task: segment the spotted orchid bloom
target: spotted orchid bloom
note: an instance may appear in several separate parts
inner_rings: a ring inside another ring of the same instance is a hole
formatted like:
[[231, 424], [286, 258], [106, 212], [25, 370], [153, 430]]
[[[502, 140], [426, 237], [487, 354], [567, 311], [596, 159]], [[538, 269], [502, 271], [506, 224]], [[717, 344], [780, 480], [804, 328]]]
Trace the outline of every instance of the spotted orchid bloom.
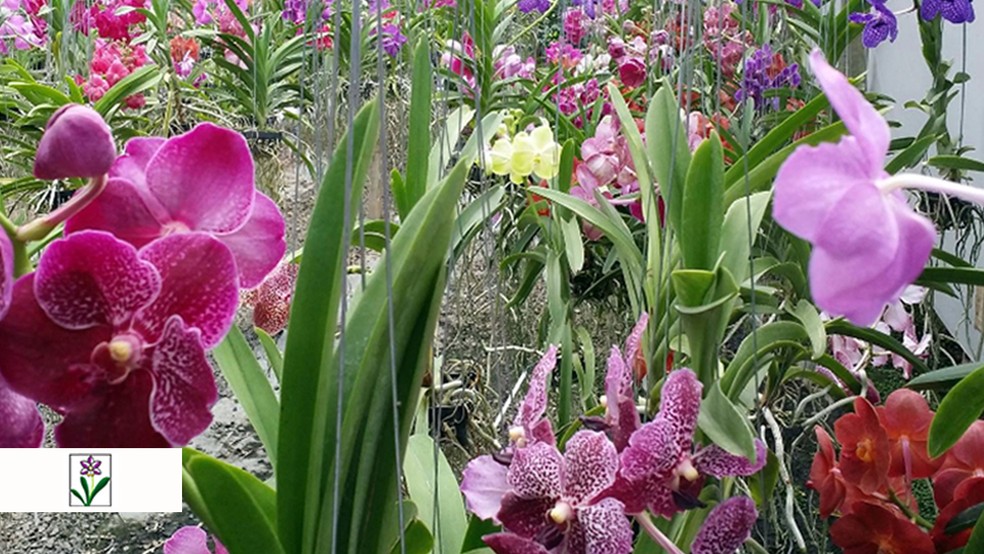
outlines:
[[608, 361], [605, 382], [605, 395], [602, 402], [605, 406], [605, 417], [596, 419], [582, 417], [582, 421], [587, 427], [597, 430], [607, 430], [619, 453], [628, 446], [630, 436], [640, 427], [641, 421], [636, 407], [633, 386], [633, 368], [637, 362], [642, 336], [648, 323], [648, 314], [643, 313], [626, 340], [624, 357], [617, 345], [612, 347]]
[[[35, 402], [16, 393], [9, 388], [0, 374], [0, 444], [0, 448], [16, 448], [37, 447], [41, 445], [44, 437], [44, 426]], [[0, 231], [0, 321], [2, 321], [11, 304], [14, 281], [14, 254], [12, 244], [6, 233]]]
[[758, 513], [752, 500], [746, 497], [732, 497], [719, 504], [712, 509], [694, 540], [690, 550], [690, 554], [726, 554], [736, 552], [751, 535], [752, 529], [758, 517]]
[[482, 519], [491, 519], [499, 524], [498, 516], [504, 495], [511, 489], [508, 479], [508, 471], [515, 453], [531, 445], [543, 443], [553, 446], [556, 441], [550, 420], [544, 417], [547, 404], [547, 379], [557, 362], [557, 346], [551, 345], [531, 373], [527, 393], [509, 430], [510, 446], [496, 455], [484, 455], [471, 460], [464, 470], [460, 487], [468, 509]]
[[162, 236], [203, 231], [216, 238], [230, 249], [235, 260], [240, 288], [254, 288], [281, 260], [286, 249], [284, 219], [279, 209], [271, 199], [255, 190], [253, 161], [246, 141], [239, 133], [204, 122], [187, 133], [168, 139], [153, 137], [134, 138], [127, 142], [124, 154], [117, 158], [109, 172], [109, 180], [103, 193], [84, 209], [66, 221], [66, 234], [92, 229], [108, 231], [139, 249]]
[[791, 233], [812, 243], [813, 249], [809, 269], [811, 292], [817, 305], [831, 315], [843, 315], [856, 324], [866, 326], [877, 320], [886, 304], [893, 303], [923, 270], [936, 238], [935, 229], [930, 221], [912, 210], [898, 187], [914, 182], [919, 176], [889, 177], [884, 168], [891, 134], [886, 121], [842, 75], [828, 64], [818, 49], [810, 55], [810, 65], [821, 87], [850, 133], [838, 143], [799, 147], [785, 162], [776, 176], [773, 214], [776, 221]]
[[[177, 531], [163, 544], [163, 554], [212, 554], [208, 547], [207, 541], [208, 537], [205, 531], [198, 527], [192, 526], [184, 526]], [[217, 539], [213, 537], [214, 547], [214, 554], [228, 554], [228, 550]]]
[[732, 454], [713, 444], [694, 450], [694, 439], [701, 399], [702, 385], [692, 370], [682, 368], [672, 372], [667, 376], [661, 392], [660, 409], [656, 417], [636, 430], [629, 439], [629, 445], [621, 454], [621, 469], [610, 493], [624, 503], [627, 513], [640, 513], [647, 508], [655, 514], [670, 518], [678, 511], [698, 506], [697, 496], [703, 485], [703, 476], [749, 476], [759, 471], [767, 461], [765, 444], [756, 438], [756, 460], [752, 461]]
[[506, 531], [484, 537], [485, 543], [499, 554], [534, 553], [558, 553], [581, 554], [600, 552], [615, 554], [628, 554], [632, 549], [632, 530], [621, 501], [600, 496], [614, 481], [618, 465], [618, 454], [614, 446], [603, 433], [584, 430], [577, 432], [567, 443], [564, 455], [552, 444], [539, 442], [516, 451], [506, 477], [512, 488], [504, 497], [497, 517]]
[[288, 262], [283, 262], [272, 271], [257, 288], [244, 292], [244, 304], [253, 307], [253, 319], [254, 325], [272, 336], [284, 330], [287, 326], [289, 319], [292, 298], [299, 269], [299, 264]]
[[21, 277], [14, 285], [12, 302], [7, 317], [0, 321], [0, 372], [14, 392], [49, 406], [65, 417], [55, 430], [55, 440], [61, 447], [165, 447], [186, 444], [211, 423], [210, 409], [217, 399], [216, 384], [204, 351], [218, 343], [229, 328], [238, 303], [237, 268], [229, 249], [206, 233], [182, 233], [160, 238], [139, 250], [103, 231], [80, 231], [52, 243], [44, 253], [35, 272]]
[[868, 13], [851, 13], [849, 17], [851, 22], [864, 25], [862, 33], [862, 44], [868, 48], [874, 48], [886, 40], [894, 42], [898, 35], [898, 28], [896, 16], [886, 5], [886, 0], [869, 0], [869, 4], [873, 7], [873, 11]]

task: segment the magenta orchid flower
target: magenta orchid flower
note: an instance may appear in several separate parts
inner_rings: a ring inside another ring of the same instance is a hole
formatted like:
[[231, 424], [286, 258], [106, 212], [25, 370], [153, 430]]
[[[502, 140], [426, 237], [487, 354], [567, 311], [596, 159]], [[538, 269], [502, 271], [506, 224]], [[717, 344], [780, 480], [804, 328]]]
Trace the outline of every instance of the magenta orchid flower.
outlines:
[[80, 231], [52, 243], [45, 251], [35, 272], [16, 281], [9, 313], [0, 323], [0, 372], [14, 392], [50, 406], [65, 417], [55, 431], [56, 442], [63, 447], [163, 447], [186, 444], [211, 423], [210, 409], [217, 399], [216, 385], [204, 351], [218, 343], [230, 326], [238, 303], [236, 266], [229, 249], [206, 233], [182, 233], [161, 238], [139, 250], [102, 231]]
[[756, 460], [751, 461], [741, 456], [734, 455], [715, 445], [706, 446], [694, 451], [694, 439], [701, 399], [702, 384], [691, 370], [683, 368], [673, 371], [667, 376], [661, 392], [660, 409], [655, 419], [641, 426], [629, 439], [629, 445], [621, 454], [621, 470], [610, 493], [623, 502], [627, 513], [639, 513], [648, 507], [654, 514], [670, 517], [677, 512], [700, 505], [697, 497], [703, 485], [703, 476], [749, 476], [759, 471], [767, 461], [765, 444], [756, 438]]
[[754, 502], [746, 497], [732, 497], [719, 504], [712, 509], [694, 540], [690, 550], [691, 554], [723, 554], [736, 552], [751, 535], [752, 529], [758, 517]]
[[629, 445], [629, 438], [642, 424], [636, 407], [633, 386], [633, 368], [639, 351], [642, 336], [648, 323], [648, 313], [643, 313], [626, 339], [624, 356], [617, 346], [612, 347], [608, 361], [605, 382], [605, 394], [603, 401], [605, 408], [605, 417], [596, 419], [592, 418], [581, 418], [584, 425], [595, 430], [607, 430], [612, 441], [620, 453]]
[[838, 143], [799, 147], [785, 162], [775, 180], [774, 218], [784, 229], [814, 244], [809, 269], [811, 291], [816, 305], [832, 315], [843, 315], [856, 324], [867, 326], [877, 320], [886, 304], [894, 302], [922, 271], [937, 237], [932, 223], [909, 207], [902, 193], [894, 189], [884, 168], [891, 133], [884, 119], [844, 77], [827, 63], [817, 49], [810, 56], [810, 65], [819, 83], [850, 134]]
[[246, 141], [239, 133], [203, 122], [187, 133], [167, 140], [155, 137], [131, 139], [126, 145], [124, 154], [116, 160], [109, 172], [109, 180], [103, 193], [83, 210], [66, 221], [66, 234], [88, 229], [105, 230], [139, 248], [162, 236], [199, 231], [212, 235], [231, 250], [237, 267], [240, 288], [254, 288], [281, 260], [286, 249], [284, 219], [279, 209], [271, 199], [255, 190], [253, 161]]
[[44, 437], [44, 424], [35, 402], [16, 393], [9, 388], [0, 374], [0, 448], [36, 448], [42, 445]]
[[[208, 537], [205, 531], [198, 527], [192, 526], [186, 526], [179, 529], [164, 543], [163, 549], [164, 554], [212, 554], [208, 547], [207, 541]], [[214, 546], [215, 546], [214, 554], [228, 554], [228, 550], [217, 540], [219, 539], [213, 537]]]
[[34, 171], [35, 176], [41, 179], [58, 179], [74, 177], [90, 178], [106, 175], [116, 158], [116, 150], [111, 129], [99, 114], [90, 108], [76, 104], [68, 104], [58, 109], [49, 120], [36, 152]]
[[531, 372], [528, 391], [509, 430], [510, 447], [494, 455], [483, 455], [471, 460], [464, 470], [460, 487], [468, 509], [482, 519], [490, 519], [499, 524], [498, 516], [504, 495], [512, 488], [507, 480], [508, 469], [515, 452], [532, 444], [543, 443], [554, 445], [556, 441], [550, 421], [544, 415], [547, 404], [547, 379], [557, 362], [557, 347], [552, 344]]
[[574, 554], [601, 552], [613, 554], [626, 554], [632, 551], [632, 532], [630, 523], [624, 514], [622, 503], [614, 498], [604, 498], [600, 496], [614, 481], [618, 466], [618, 454], [614, 446], [603, 433], [581, 430], [568, 441], [563, 455], [551, 444], [539, 442], [516, 451], [508, 471], [508, 481], [512, 488], [504, 497], [498, 516], [506, 532], [483, 537], [484, 542], [499, 554], [513, 554], [517, 552], [554, 552]]

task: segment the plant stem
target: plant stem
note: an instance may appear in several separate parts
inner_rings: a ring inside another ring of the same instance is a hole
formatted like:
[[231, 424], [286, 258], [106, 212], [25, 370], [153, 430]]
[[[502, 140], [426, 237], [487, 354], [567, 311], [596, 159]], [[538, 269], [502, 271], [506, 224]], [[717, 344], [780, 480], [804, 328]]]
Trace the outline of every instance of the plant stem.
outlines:
[[13, 248], [14, 258], [14, 273], [13, 277], [19, 277], [33, 271], [26, 247], [26, 243], [17, 238], [17, 226], [6, 216], [2, 204], [0, 200], [0, 227], [9, 237]]
[[897, 189], [908, 188], [944, 194], [982, 205], [984, 205], [984, 189], [978, 188], [924, 175], [907, 173], [901, 173], [877, 182], [878, 188], [885, 192], [890, 192]]
[[890, 489], [890, 498], [893, 503], [901, 509], [908, 518], [920, 526], [927, 529], [932, 529], [934, 525], [916, 512], [915, 512], [898, 497], [894, 491]]
[[658, 544], [669, 554], [684, 554], [682, 550], [678, 547], [656, 527], [646, 512], [643, 512], [635, 515], [636, 520], [638, 521], [642, 529]]
[[22, 226], [16, 232], [16, 239], [23, 242], [43, 239], [60, 223], [79, 212], [102, 193], [106, 186], [108, 179], [107, 175], [91, 178], [88, 184], [57, 209]]

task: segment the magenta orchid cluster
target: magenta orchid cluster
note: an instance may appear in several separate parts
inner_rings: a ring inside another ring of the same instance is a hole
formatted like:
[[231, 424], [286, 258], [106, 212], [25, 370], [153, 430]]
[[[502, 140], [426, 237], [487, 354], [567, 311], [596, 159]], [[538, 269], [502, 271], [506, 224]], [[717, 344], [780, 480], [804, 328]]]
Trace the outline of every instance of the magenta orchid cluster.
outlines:
[[26, 50], [43, 46], [46, 41], [47, 21], [42, 17], [41, 9], [45, 6], [41, 0], [3, 0], [0, 4], [0, 54], [9, 55], [11, 46], [17, 50]]
[[91, 177], [90, 184], [58, 210], [18, 229], [16, 240], [38, 239], [64, 220], [64, 237], [45, 248], [35, 270], [14, 279], [9, 254], [4, 247], [3, 317], [0, 322], [0, 395], [14, 399], [0, 414], [0, 428], [17, 431], [4, 439], [12, 446], [39, 446], [36, 403], [45, 404], [64, 417], [55, 430], [55, 441], [62, 447], [166, 447], [186, 444], [209, 425], [217, 391], [206, 351], [220, 342], [231, 325], [241, 290], [259, 285], [284, 256], [284, 219], [274, 202], [254, 189], [252, 156], [242, 135], [204, 122], [185, 134], [168, 139], [153, 137], [131, 139], [118, 157], [109, 128], [93, 110], [69, 104], [53, 116], [38, 148], [34, 174], [41, 178]]
[[[692, 371], [683, 368], [669, 373], [663, 385], [659, 414], [651, 421], [642, 425], [634, 400], [632, 369], [648, 319], [644, 314], [627, 339], [624, 357], [618, 346], [612, 348], [605, 384], [605, 417], [582, 418], [585, 428], [568, 439], [562, 453], [546, 415], [548, 375], [556, 364], [557, 348], [551, 346], [532, 372], [528, 392], [509, 431], [510, 446], [497, 454], [480, 456], [466, 466], [461, 486], [469, 511], [502, 526], [503, 531], [483, 537], [486, 544], [499, 554], [591, 553], [626, 554], [632, 550], [633, 532], [629, 517], [636, 516], [642, 527], [669, 552], [680, 554], [680, 550], [652, 525], [645, 510], [665, 517], [701, 505], [697, 497], [706, 476], [752, 475], [765, 465], [765, 444], [757, 442], [757, 460], [750, 461], [712, 445], [694, 450], [694, 436], [703, 388]], [[757, 515], [753, 501], [736, 497], [723, 502], [714, 509], [692, 544], [691, 553], [718, 554], [735, 551], [749, 537]]]

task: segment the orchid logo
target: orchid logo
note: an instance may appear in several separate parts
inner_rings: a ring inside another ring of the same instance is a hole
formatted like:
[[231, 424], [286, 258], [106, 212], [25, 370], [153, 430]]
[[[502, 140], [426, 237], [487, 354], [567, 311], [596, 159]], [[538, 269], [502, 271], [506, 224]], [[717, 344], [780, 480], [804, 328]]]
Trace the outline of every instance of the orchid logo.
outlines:
[[69, 456], [70, 484], [77, 476], [81, 489], [71, 488], [69, 505], [73, 507], [107, 507], [111, 506], [112, 493], [111, 488], [111, 454], [74, 454]]

